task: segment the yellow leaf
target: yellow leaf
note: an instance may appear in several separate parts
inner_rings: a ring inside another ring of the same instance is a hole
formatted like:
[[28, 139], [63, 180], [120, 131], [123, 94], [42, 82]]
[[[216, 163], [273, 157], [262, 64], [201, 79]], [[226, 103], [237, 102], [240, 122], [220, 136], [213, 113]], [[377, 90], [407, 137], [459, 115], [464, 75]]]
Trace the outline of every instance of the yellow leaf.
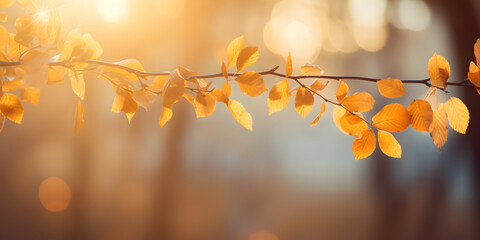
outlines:
[[238, 84], [241, 91], [245, 94], [249, 96], [254, 97], [259, 95], [268, 90], [266, 86], [265, 82], [262, 76], [258, 73], [254, 71], [249, 71], [242, 74], [235, 79], [235, 80]]
[[196, 97], [194, 101], [195, 110], [197, 118], [206, 117], [210, 116], [214, 111], [216, 106], [216, 100], [215, 96], [214, 96], [209, 93], [205, 93], [199, 92]]
[[21, 79], [15, 79], [17, 80], [8, 81], [4, 81], [2, 86], [2, 90], [6, 92], [10, 91], [14, 91], [20, 89], [22, 87], [23, 83]]
[[237, 62], [238, 56], [243, 49], [244, 49], [245, 43], [244, 36], [241, 36], [235, 39], [231, 42], [230, 43], [227, 48], [227, 68], [229, 68], [235, 66], [236, 66]]
[[237, 122], [249, 130], [252, 131], [252, 118], [251, 116], [244, 108], [240, 103], [234, 100], [229, 99], [227, 105], [228, 108], [233, 116]]
[[312, 121], [311, 126], [316, 126], [322, 115], [325, 111], [326, 106], [325, 102], [322, 102], [321, 109], [321, 110], [317, 117]]
[[396, 103], [392, 103], [382, 108], [372, 119], [372, 125], [377, 128], [385, 130], [391, 132], [399, 132], [405, 130], [410, 124], [410, 116], [407, 110], [403, 105]]
[[347, 84], [344, 81], [340, 80], [339, 83], [337, 90], [335, 95], [336, 95], [337, 100], [340, 102], [345, 98], [348, 92], [349, 88]]
[[10, 120], [16, 123], [20, 124], [22, 123], [23, 113], [23, 107], [18, 97], [13, 94], [9, 93], [5, 93], [0, 99], [0, 113], [1, 113]]
[[77, 105], [75, 121], [74, 133], [76, 133], [82, 128], [84, 121], [84, 109], [82, 104], [80, 100], [78, 100]]
[[214, 97], [215, 95], [216, 101], [225, 103], [226, 104], [227, 104], [229, 99], [225, 95], [222, 91], [221, 89], [213, 89], [211, 93]]
[[424, 99], [426, 101], [431, 104], [432, 110], [437, 106], [438, 106], [438, 99], [437, 88], [432, 86], [431, 86], [427, 92]]
[[239, 54], [237, 60], [237, 72], [239, 72], [252, 65], [258, 60], [259, 56], [258, 47], [247, 47], [242, 50]]
[[430, 126], [429, 130], [431, 138], [434, 140], [434, 144], [441, 150], [445, 143], [446, 143], [448, 135], [448, 129], [446, 112], [444, 104], [439, 104], [433, 115], [433, 120]]
[[228, 74], [227, 68], [226, 67], [225, 62], [222, 61], [222, 65], [221, 67], [222, 73], [225, 79], [228, 80], [229, 75]]
[[79, 74], [75, 71], [69, 71], [70, 73], [69, 72], [71, 82], [71, 86], [74, 93], [82, 100], [84, 99], [85, 93], [85, 82], [83, 74]]
[[289, 98], [289, 85], [288, 80], [284, 80], [279, 82], [275, 84], [272, 88], [269, 93], [269, 98], [268, 96], [267, 102], [269, 110], [269, 115], [282, 110], [284, 109], [287, 104], [288, 106]]
[[368, 129], [368, 125], [363, 119], [363, 115], [359, 114], [353, 115], [347, 111], [342, 107], [335, 105], [333, 110], [333, 114], [332, 114], [334, 122], [337, 127], [342, 133], [353, 136], [358, 137], [362, 134], [362, 132]]
[[302, 75], [307, 76], [319, 76], [323, 75], [324, 71], [317, 65], [311, 64], [307, 62], [304, 66], [301, 67], [301, 69]]
[[39, 103], [40, 89], [24, 88], [22, 88], [21, 91], [21, 100], [23, 101], [27, 101], [37, 106], [38, 106]]
[[286, 61], [286, 76], [287, 78], [292, 75], [293, 70], [292, 63], [292, 59], [290, 53], [289, 54]]
[[67, 69], [63, 67], [49, 66], [48, 71], [48, 79], [47, 84], [54, 84], [63, 82], [64, 77], [67, 72]]
[[159, 75], [154, 78], [152, 83], [149, 87], [149, 90], [153, 92], [158, 92], [161, 94], [163, 94], [163, 91], [165, 84], [167, 81], [169, 77], [169, 75]]
[[314, 103], [314, 97], [310, 91], [309, 91], [305, 88], [301, 87], [297, 92], [295, 98], [295, 107], [298, 114], [303, 118], [304, 118], [309, 114], [313, 107]]
[[456, 131], [462, 134], [465, 134], [468, 127], [469, 121], [469, 111], [465, 104], [459, 99], [455, 97], [452, 97], [445, 103], [446, 113], [448, 117], [448, 121], [450, 126]]
[[374, 133], [371, 129], [367, 129], [362, 133], [360, 138], [356, 139], [353, 141], [352, 150], [356, 160], [362, 159], [368, 157], [375, 151], [376, 145], [376, 137]]
[[435, 53], [430, 59], [428, 65], [428, 72], [433, 86], [442, 87], [440, 88], [445, 88], [446, 84], [446, 82], [448, 79], [450, 75], [450, 67], [448, 62], [444, 57], [440, 56]]
[[430, 103], [424, 100], [415, 99], [409, 106], [407, 110], [408, 110], [410, 117], [411, 126], [415, 129], [419, 131], [428, 131], [428, 130], [433, 118], [433, 112]]
[[391, 133], [382, 130], [378, 130], [378, 138], [379, 146], [382, 152], [386, 155], [395, 158], [401, 158], [402, 151], [401, 146]]
[[171, 107], [175, 103], [180, 100], [185, 92], [185, 88], [186, 86], [185, 81], [179, 74], [178, 69], [171, 73], [167, 82], [166, 85], [165, 91], [163, 97], [163, 106], [171, 108]]
[[133, 92], [132, 96], [134, 100], [137, 104], [141, 106], [146, 110], [152, 105], [155, 100], [157, 96], [157, 95], [148, 90], [141, 88], [143, 89], [138, 90]]
[[315, 80], [315, 82], [314, 83], [310, 85], [310, 88], [315, 91], [321, 91], [327, 86], [329, 82], [328, 81], [324, 84], [319, 81], [320, 80]]
[[195, 103], [193, 102], [195, 102], [195, 98], [190, 94], [184, 93], [183, 96], [191, 105], [195, 107]]
[[115, 97], [114, 102], [111, 109], [112, 112], [118, 112], [122, 111], [127, 114], [131, 114], [136, 112], [138, 106], [136, 102], [132, 97], [132, 93], [121, 88], [119, 88], [115, 86], [114, 88], [116, 96]]
[[15, 1], [16, 0], [1, 0], [0, 3], [0, 9], [5, 9], [10, 7]]
[[388, 98], [396, 98], [400, 97], [406, 93], [404, 86], [401, 80], [397, 79], [388, 78], [386, 79], [382, 79], [377, 82], [378, 89], [381, 95]]
[[[138, 77], [136, 74], [121, 68], [115, 67], [105, 66], [102, 71], [103, 73], [111, 78], [120, 79], [124, 79], [129, 81], [132, 82], [138, 81]], [[115, 63], [114, 64], [134, 69], [140, 71], [145, 71], [145, 70], [139, 61], [135, 59], [126, 59]]]
[[225, 82], [222, 86], [221, 88], [222, 92], [226, 98], [229, 98], [230, 97], [232, 92], [232, 88], [230, 84], [227, 82]]
[[369, 93], [365, 92], [360, 92], [347, 97], [343, 99], [342, 104], [345, 107], [350, 111], [355, 112], [365, 112], [369, 111], [373, 108], [375, 101], [374, 99]]
[[159, 124], [161, 128], [170, 120], [173, 115], [173, 112], [171, 108], [170, 107], [166, 107], [164, 106], [160, 117]]
[[191, 70], [190, 69], [179, 66], [178, 68], [177, 66], [177, 69], [181, 77], [185, 79], [188, 78], [193, 77], [191, 76], [196, 76], [198, 73]]
[[476, 87], [480, 87], [480, 72], [478, 67], [472, 62], [470, 62], [469, 70], [468, 74], [468, 78]]

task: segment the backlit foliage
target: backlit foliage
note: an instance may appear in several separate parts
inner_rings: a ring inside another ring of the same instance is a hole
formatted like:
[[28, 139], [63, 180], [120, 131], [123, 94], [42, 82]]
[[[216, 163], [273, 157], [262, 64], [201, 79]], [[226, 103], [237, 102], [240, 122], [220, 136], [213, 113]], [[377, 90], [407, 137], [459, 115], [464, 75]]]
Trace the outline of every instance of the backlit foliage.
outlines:
[[[354, 137], [352, 148], [355, 159], [367, 158], [376, 150], [377, 142], [383, 154], [399, 159], [402, 154], [401, 146], [392, 133], [402, 132], [410, 126], [417, 131], [429, 132], [434, 144], [441, 150], [447, 140], [449, 125], [454, 131], [465, 134], [469, 123], [469, 110], [459, 98], [451, 96], [446, 87], [451, 86], [473, 87], [480, 93], [480, 73], [478, 65], [480, 60], [480, 38], [474, 45], [475, 62], [469, 64], [468, 81], [448, 82], [451, 70], [448, 61], [443, 57], [434, 53], [427, 65], [429, 78], [421, 80], [409, 80], [335, 76], [325, 75], [321, 67], [308, 63], [298, 69], [301, 75], [293, 75], [292, 56], [288, 55], [284, 73], [277, 71], [278, 67], [259, 72], [250, 69], [259, 60], [259, 49], [255, 46], [246, 46], [244, 36], [234, 39], [226, 48], [226, 61], [222, 62], [218, 74], [203, 75], [180, 66], [170, 72], [147, 72], [137, 59], [128, 59], [111, 63], [98, 60], [103, 52], [101, 45], [89, 34], [83, 34], [75, 30], [65, 31], [58, 13], [52, 9], [40, 9], [43, 1], [19, 0], [25, 9], [26, 14], [17, 18], [14, 25], [15, 31], [9, 32], [0, 24], [0, 65], [1, 69], [0, 94], [0, 132], [6, 119], [21, 124], [24, 113], [22, 101], [38, 105], [42, 87], [48, 84], [58, 84], [68, 80], [72, 89], [72, 93], [78, 97], [75, 119], [74, 132], [80, 131], [84, 122], [85, 73], [95, 74], [98, 78], [110, 82], [114, 96], [111, 112], [123, 112], [130, 123], [140, 106], [147, 111], [158, 98], [162, 99], [162, 110], [158, 123], [162, 128], [174, 115], [175, 104], [183, 99], [191, 104], [198, 118], [210, 116], [217, 108], [217, 103], [224, 103], [233, 117], [239, 124], [249, 130], [253, 130], [253, 118], [240, 102], [230, 98], [233, 88], [238, 88], [243, 93], [251, 97], [267, 96], [269, 115], [283, 110], [293, 97], [294, 108], [302, 118], [306, 118], [313, 110], [319, 111], [310, 126], [316, 126], [325, 112], [327, 104], [333, 105], [333, 121], [341, 132]], [[375, 98], [368, 92], [351, 93], [348, 81], [376, 82], [381, 96], [391, 99], [407, 96], [413, 98], [408, 107], [394, 102], [382, 107], [380, 111], [371, 113], [375, 105]], [[415, 99], [405, 90], [404, 83], [414, 83], [429, 86], [425, 99]], [[323, 91], [329, 83], [336, 87], [335, 98], [328, 97]], [[445, 93], [449, 98], [446, 102], [437, 104], [437, 91]], [[269, 91], [265, 81], [265, 76], [271, 76], [271, 81], [278, 80]], [[0, 8], [9, 8], [15, 0], [0, 1]], [[212, 81], [221, 81], [223, 85], [219, 88], [212, 87]], [[8, 16], [1, 12], [0, 20], [5, 22]]]

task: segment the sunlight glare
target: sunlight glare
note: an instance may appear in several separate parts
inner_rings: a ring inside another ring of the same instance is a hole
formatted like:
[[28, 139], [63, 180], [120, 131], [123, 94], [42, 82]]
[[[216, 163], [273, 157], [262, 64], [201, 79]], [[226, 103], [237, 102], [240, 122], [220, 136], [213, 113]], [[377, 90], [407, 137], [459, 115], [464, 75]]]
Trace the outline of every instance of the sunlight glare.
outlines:
[[431, 15], [430, 10], [428, 6], [425, 2], [417, 0], [408, 0], [406, 1], [402, 1], [398, 3], [398, 7], [399, 27], [414, 31], [421, 31], [425, 29], [430, 25], [430, 21]]
[[121, 20], [125, 15], [127, 10], [127, 0], [98, 0], [97, 4], [97, 8], [98, 12], [103, 19], [107, 21], [114, 22]]
[[385, 19], [384, 18], [387, 6], [387, 0], [349, 0], [349, 10], [355, 24], [371, 27], [377, 27], [384, 24]]

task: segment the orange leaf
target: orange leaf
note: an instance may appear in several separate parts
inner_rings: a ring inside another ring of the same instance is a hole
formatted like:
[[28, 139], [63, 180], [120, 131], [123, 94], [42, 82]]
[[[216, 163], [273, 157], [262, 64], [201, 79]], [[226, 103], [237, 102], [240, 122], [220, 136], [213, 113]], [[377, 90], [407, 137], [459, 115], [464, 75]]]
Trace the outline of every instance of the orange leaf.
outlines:
[[358, 137], [362, 134], [362, 132], [368, 129], [368, 124], [362, 119], [364, 119], [362, 114], [355, 114], [357, 115], [352, 114], [347, 111], [342, 107], [335, 105], [333, 110], [333, 114], [332, 114], [334, 122], [338, 129], [345, 134], [353, 136]]
[[252, 65], [258, 60], [259, 56], [258, 47], [247, 47], [242, 50], [239, 54], [237, 60], [237, 72], [239, 72]]
[[232, 92], [232, 88], [230, 84], [227, 82], [225, 82], [222, 86], [221, 88], [222, 92], [226, 98], [229, 98], [230, 97]]
[[292, 75], [293, 70], [292, 65], [292, 59], [290, 53], [289, 54], [286, 61], [286, 76], [287, 78]]
[[166, 107], [164, 106], [162, 110], [161, 116], [160, 117], [159, 124], [161, 128], [170, 120], [173, 115], [173, 112], [171, 108], [170, 107]]
[[222, 73], [225, 79], [228, 80], [229, 75], [228, 74], [227, 68], [226, 67], [225, 62], [222, 61], [222, 63], [221, 67]]
[[165, 84], [169, 78], [169, 75], [160, 75], [154, 78], [152, 83], [149, 87], [149, 90], [155, 92], [160, 92], [162, 95], [164, 90]]
[[227, 106], [235, 120], [244, 127], [251, 131], [252, 131], [252, 118], [251, 116], [239, 102], [229, 99], [231, 100], [228, 100]]
[[180, 100], [185, 92], [185, 88], [186, 86], [185, 81], [180, 75], [178, 71], [178, 69], [177, 69], [171, 73], [168, 80], [166, 84], [165, 91], [163, 97], [163, 106], [171, 108], [171, 107], [175, 103]]
[[301, 69], [302, 75], [307, 76], [319, 76], [323, 75], [324, 71], [317, 65], [312, 64], [308, 63], [305, 64], [305, 65], [301, 67]]
[[22, 88], [21, 91], [21, 100], [23, 101], [27, 101], [37, 106], [38, 106], [39, 103], [40, 89], [24, 88]]
[[312, 122], [310, 126], [316, 126], [321, 117], [325, 111], [326, 106], [325, 102], [322, 102], [321, 109], [320, 113], [318, 115]]
[[407, 110], [408, 110], [410, 116], [411, 126], [415, 129], [419, 131], [428, 131], [428, 130], [433, 118], [433, 112], [430, 103], [424, 100], [415, 99], [409, 106]]
[[16, 95], [9, 93], [5, 93], [0, 99], [0, 113], [2, 114], [10, 120], [16, 123], [20, 124], [22, 123], [23, 113], [24, 113], [22, 104]]
[[337, 90], [335, 95], [336, 95], [337, 100], [340, 102], [345, 98], [348, 92], [349, 88], [347, 84], [344, 81], [340, 80], [339, 83]]
[[82, 100], [84, 99], [85, 95], [85, 81], [83, 75], [84, 74], [79, 74], [75, 71], [69, 71], [71, 72], [70, 74], [71, 86], [74, 93]]
[[157, 96], [154, 92], [153, 94], [151, 91], [141, 88], [143, 89], [138, 90], [133, 92], [132, 96], [134, 100], [138, 105], [143, 107], [146, 110], [153, 104]]
[[254, 71], [249, 71], [242, 74], [235, 79], [235, 80], [238, 84], [241, 91], [245, 94], [249, 96], [254, 97], [259, 95], [268, 90], [266, 86], [265, 82], [262, 76], [258, 73]]
[[[472, 62], [470, 62], [469, 70], [468, 74], [468, 78], [476, 87], [480, 87], [480, 72], [478, 67]], [[478, 92], [478, 89], [477, 90]]]
[[244, 49], [245, 43], [244, 36], [241, 36], [235, 39], [231, 42], [230, 43], [227, 48], [227, 68], [229, 68], [235, 66], [236, 66], [239, 53]]
[[296, 94], [295, 101], [295, 107], [298, 114], [304, 118], [308, 115], [311, 110], [312, 110], [314, 102], [314, 97], [310, 91], [309, 91], [305, 88], [301, 87], [297, 92]]
[[80, 100], [78, 100], [77, 105], [75, 121], [74, 133], [78, 133], [78, 131], [82, 128], [84, 121], [84, 109], [82, 104]]
[[369, 93], [365, 92], [360, 92], [347, 97], [343, 99], [342, 104], [344, 106], [349, 110], [353, 112], [365, 112], [369, 111], [373, 108], [375, 101], [374, 99]]
[[469, 121], [469, 111], [465, 104], [459, 99], [455, 97], [453, 97], [445, 103], [446, 113], [448, 117], [448, 121], [450, 126], [456, 131], [462, 134], [465, 134], [468, 127]]
[[206, 117], [210, 116], [214, 111], [216, 106], [216, 100], [215, 96], [214, 96], [209, 93], [205, 93], [199, 92], [196, 97], [194, 101], [195, 110], [197, 118]]
[[395, 158], [401, 158], [402, 151], [401, 146], [391, 133], [382, 130], [378, 130], [378, 138], [379, 146], [382, 152], [386, 155]]
[[428, 65], [428, 72], [433, 86], [442, 87], [440, 88], [445, 88], [446, 84], [447, 81], [450, 75], [450, 67], [448, 62], [444, 57], [440, 56], [435, 53], [430, 59]]
[[396, 103], [392, 103], [382, 108], [372, 119], [372, 125], [377, 128], [385, 130], [391, 132], [399, 132], [405, 130], [410, 124], [410, 116], [407, 110], [403, 105]]
[[479, 37], [474, 45], [474, 52], [476, 59], [476, 63], [477, 65], [480, 64], [480, 39]]
[[324, 89], [328, 84], [329, 83], [328, 81], [324, 84], [319, 81], [320, 80], [314, 80], [316, 81], [312, 84], [311, 84], [310, 88], [315, 91], [320, 91]]
[[362, 133], [360, 138], [354, 140], [352, 146], [352, 150], [356, 160], [362, 159], [367, 157], [371, 155], [374, 151], [376, 147], [376, 137], [374, 133], [371, 129], [367, 129]]
[[382, 79], [377, 82], [378, 89], [381, 95], [388, 98], [397, 98], [405, 94], [406, 92], [404, 88], [404, 86], [401, 80], [397, 79], [388, 78], [386, 79]]
[[440, 104], [434, 112], [433, 115], [433, 119], [429, 129], [431, 138], [434, 140], [434, 144], [441, 150], [447, 140], [448, 134], [447, 116], [446, 113], [445, 106], [444, 104]]
[[288, 80], [284, 80], [279, 82], [275, 84], [272, 88], [269, 93], [269, 98], [268, 96], [267, 102], [269, 110], [269, 115], [282, 110], [288, 105], [289, 99], [289, 85]]

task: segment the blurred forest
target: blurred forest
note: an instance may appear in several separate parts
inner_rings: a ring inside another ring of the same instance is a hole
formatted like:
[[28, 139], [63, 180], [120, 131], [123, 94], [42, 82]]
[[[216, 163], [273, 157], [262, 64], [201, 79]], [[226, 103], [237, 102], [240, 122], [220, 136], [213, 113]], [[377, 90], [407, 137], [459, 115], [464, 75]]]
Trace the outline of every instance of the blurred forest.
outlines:
[[[440, 152], [428, 135], [410, 129], [396, 135], [403, 148], [403, 159], [388, 158], [378, 151], [367, 159], [355, 161], [351, 149], [352, 138], [340, 133], [332, 121], [330, 105], [317, 127], [309, 127], [315, 113], [304, 120], [296, 114], [291, 102], [284, 111], [269, 116], [265, 94], [257, 98], [246, 98], [235, 86], [233, 95], [252, 114], [254, 131], [250, 132], [235, 122], [226, 107], [218, 106], [211, 118], [196, 119], [193, 108], [186, 102], [177, 103], [172, 120], [163, 128], [158, 127], [162, 101], [157, 101], [148, 112], [140, 111], [134, 116], [130, 125], [124, 115], [109, 112], [114, 96], [109, 83], [92, 76], [87, 79], [84, 128], [77, 134], [72, 134], [76, 100], [67, 82], [42, 88], [39, 107], [26, 103], [23, 125], [7, 122], [0, 136], [0, 239], [91, 239], [238, 240], [391, 239], [480, 239], [480, 147], [480, 97], [473, 89], [451, 88], [452, 94], [463, 99], [470, 111], [471, 119], [466, 136], [450, 130], [448, 142]], [[443, 55], [452, 65], [451, 82], [466, 79], [469, 61], [474, 60], [473, 44], [480, 35], [480, 1], [475, 0], [203, 0], [64, 0], [59, 7], [66, 28], [90, 33], [104, 48], [103, 60], [112, 62], [135, 57], [150, 71], [170, 71], [180, 65], [201, 73], [218, 73], [228, 42], [243, 34], [248, 45], [259, 46], [261, 59], [251, 68], [262, 72], [279, 64], [283, 69], [288, 51], [292, 52], [294, 70], [308, 61], [323, 67], [327, 74], [422, 79], [428, 77], [427, 62], [434, 52]], [[39, 200], [39, 183], [52, 176], [64, 179], [71, 191], [71, 199], [64, 211], [49, 212]], [[12, 19], [24, 13], [20, 4], [5, 10], [10, 19], [3, 25], [10, 31], [14, 31]], [[352, 92], [362, 89], [377, 95], [376, 84], [351, 82]], [[422, 98], [429, 88], [414, 84], [406, 89], [415, 97]], [[269, 89], [279, 79], [265, 77]], [[388, 101], [378, 97], [375, 110]], [[402, 104], [407, 105], [411, 99], [401, 98]], [[318, 102], [313, 111], [319, 112]]]

